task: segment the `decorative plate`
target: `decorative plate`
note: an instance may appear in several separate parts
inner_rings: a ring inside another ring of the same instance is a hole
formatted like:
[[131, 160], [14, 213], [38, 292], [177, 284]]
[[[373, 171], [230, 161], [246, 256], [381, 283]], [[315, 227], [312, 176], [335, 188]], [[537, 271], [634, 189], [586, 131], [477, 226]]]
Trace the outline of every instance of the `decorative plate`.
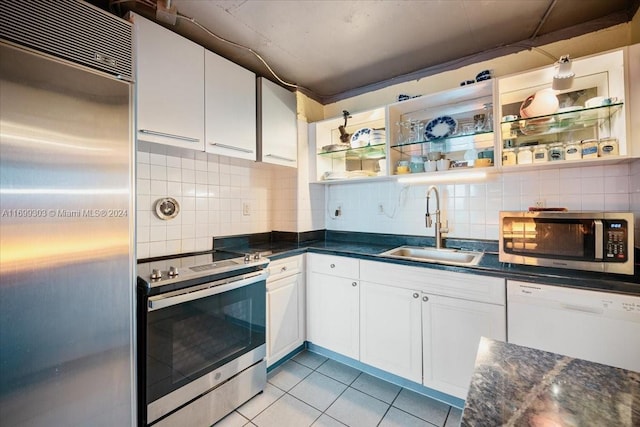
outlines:
[[426, 126], [425, 129], [425, 135], [428, 140], [435, 140], [445, 138], [451, 135], [456, 131], [457, 125], [457, 121], [449, 116], [443, 116], [432, 119]]
[[351, 140], [351, 147], [356, 148], [363, 147], [369, 145], [372, 128], [363, 128], [358, 130], [352, 135]]

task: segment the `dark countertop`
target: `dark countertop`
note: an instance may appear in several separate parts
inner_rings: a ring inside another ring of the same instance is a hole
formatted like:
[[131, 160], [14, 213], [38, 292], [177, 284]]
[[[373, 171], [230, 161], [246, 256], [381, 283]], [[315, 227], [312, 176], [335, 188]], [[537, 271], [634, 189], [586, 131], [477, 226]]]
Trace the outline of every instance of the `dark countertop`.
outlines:
[[482, 337], [461, 422], [461, 426], [613, 426], [640, 426], [640, 373], [493, 340]]
[[461, 247], [485, 252], [478, 266], [457, 266], [383, 257], [378, 254], [403, 245], [426, 246], [434, 246], [431, 238], [422, 238], [346, 232], [332, 232], [327, 239], [317, 239], [301, 241], [276, 240], [247, 242], [242, 240], [229, 241], [223, 246], [225, 250], [233, 250], [239, 252], [263, 252], [271, 261], [308, 252], [343, 256], [403, 265], [499, 277], [514, 280], [613, 292], [640, 296], [640, 269], [637, 264], [635, 275], [610, 274], [564, 269], [520, 265], [499, 262], [496, 242], [484, 241], [451, 241], [451, 247]]

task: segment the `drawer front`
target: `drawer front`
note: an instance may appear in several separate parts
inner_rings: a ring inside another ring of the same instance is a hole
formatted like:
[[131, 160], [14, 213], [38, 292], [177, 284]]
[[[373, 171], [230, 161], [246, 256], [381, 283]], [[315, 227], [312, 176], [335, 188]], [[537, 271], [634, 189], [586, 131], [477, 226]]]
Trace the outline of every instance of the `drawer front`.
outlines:
[[341, 277], [358, 279], [359, 275], [359, 259], [331, 255], [315, 254], [308, 254], [308, 267], [310, 271], [325, 274]]
[[268, 283], [282, 278], [297, 274], [303, 271], [304, 266], [303, 263], [304, 255], [296, 255], [298, 256], [289, 257], [270, 262], [268, 268], [269, 276], [267, 281]]
[[399, 265], [389, 263], [370, 261], [361, 261], [361, 280], [421, 291], [426, 293], [495, 304], [504, 305], [506, 300], [505, 279], [493, 277], [446, 271], [428, 268]]

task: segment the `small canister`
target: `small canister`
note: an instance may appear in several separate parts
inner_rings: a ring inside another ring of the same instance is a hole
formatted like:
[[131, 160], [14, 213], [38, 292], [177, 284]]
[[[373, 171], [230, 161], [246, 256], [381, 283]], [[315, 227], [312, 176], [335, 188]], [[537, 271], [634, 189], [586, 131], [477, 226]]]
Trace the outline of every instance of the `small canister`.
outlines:
[[519, 148], [519, 149], [517, 153], [517, 164], [531, 164], [533, 161], [533, 152], [531, 148], [527, 146]]
[[534, 148], [533, 153], [533, 163], [543, 163], [548, 161], [548, 151], [546, 146], [544, 145], [539, 145]]
[[618, 140], [615, 138], [604, 138], [599, 141], [598, 148], [598, 153], [600, 157], [615, 156], [619, 154], [619, 149]]
[[505, 148], [504, 150], [503, 148], [502, 159], [502, 164], [505, 165], [516, 165], [517, 163], [515, 148]]
[[568, 142], [565, 147], [564, 150], [565, 154], [564, 156], [565, 160], [579, 160], [582, 158], [582, 154], [580, 144], [579, 142]]
[[560, 143], [554, 143], [549, 146], [548, 154], [549, 160], [550, 161], [557, 161], [564, 160], [565, 151], [563, 143], [559, 142]]
[[597, 140], [593, 139], [590, 139], [581, 141], [581, 150], [583, 159], [596, 158], [598, 157], [598, 145]]

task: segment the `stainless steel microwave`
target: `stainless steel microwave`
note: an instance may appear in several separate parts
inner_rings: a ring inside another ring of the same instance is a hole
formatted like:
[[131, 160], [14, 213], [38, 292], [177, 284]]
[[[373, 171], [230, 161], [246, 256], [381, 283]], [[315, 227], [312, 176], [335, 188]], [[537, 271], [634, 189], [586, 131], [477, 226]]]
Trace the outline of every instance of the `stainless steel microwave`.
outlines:
[[624, 212], [500, 212], [499, 261], [529, 265], [586, 270], [608, 273], [634, 274], [634, 213]]

